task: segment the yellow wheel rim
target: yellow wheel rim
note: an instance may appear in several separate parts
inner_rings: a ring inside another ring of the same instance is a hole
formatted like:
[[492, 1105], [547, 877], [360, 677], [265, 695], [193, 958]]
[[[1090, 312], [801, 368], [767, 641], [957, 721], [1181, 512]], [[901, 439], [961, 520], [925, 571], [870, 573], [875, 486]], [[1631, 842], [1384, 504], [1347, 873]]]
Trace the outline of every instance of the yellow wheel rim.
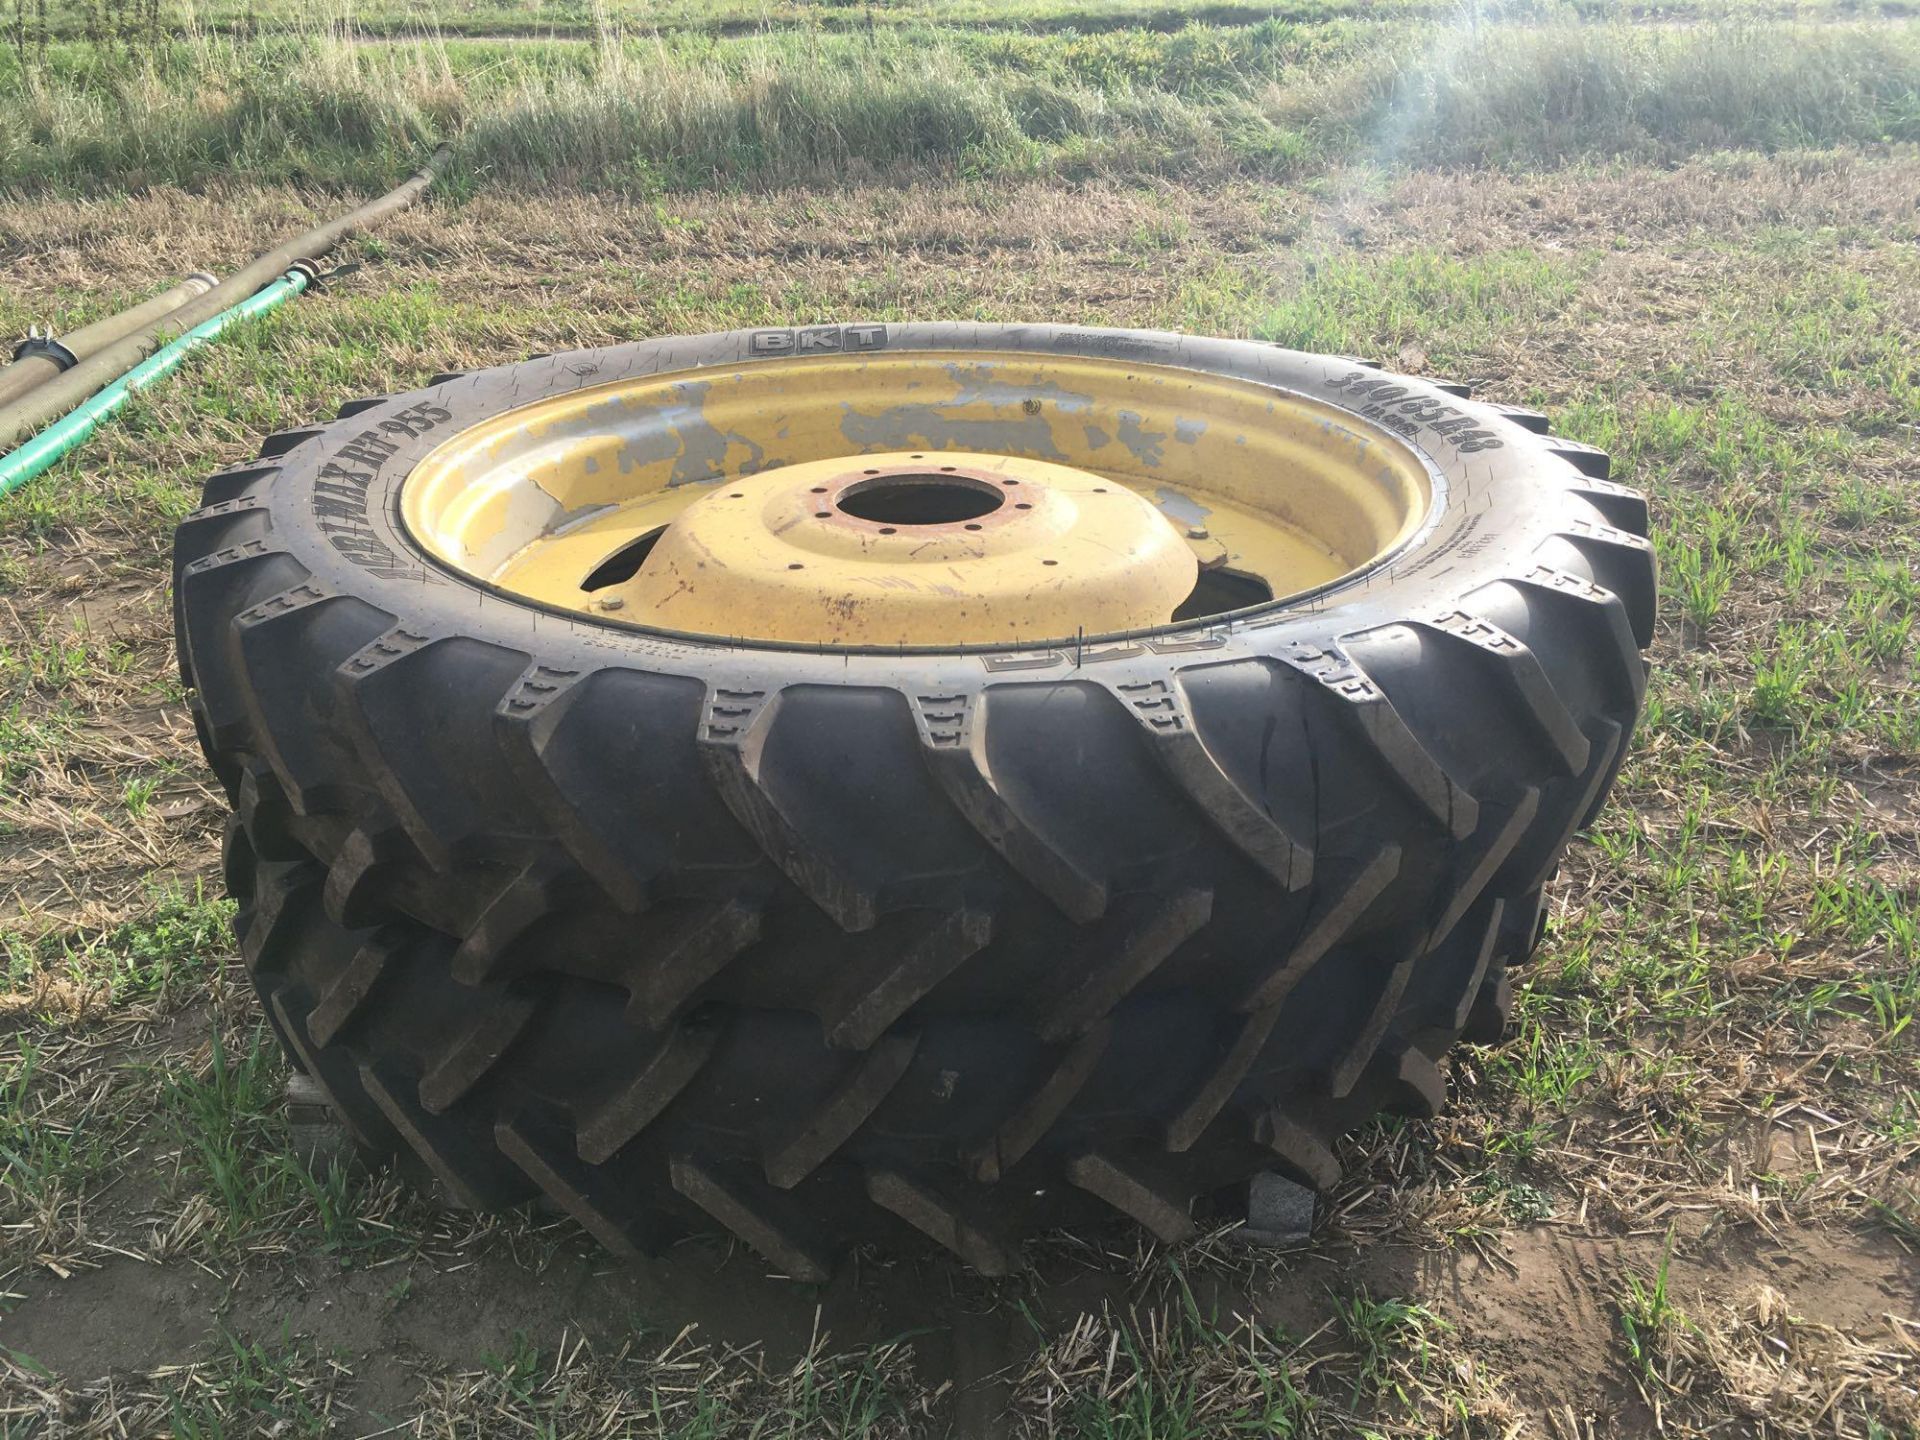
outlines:
[[595, 386], [506, 412], [458, 434], [430, 454], [403, 483], [400, 512], [411, 537], [444, 565], [534, 602], [612, 623], [739, 640], [849, 646], [1006, 644], [1148, 629], [1314, 591], [1375, 563], [1417, 530], [1432, 500], [1427, 474], [1412, 450], [1333, 407], [1284, 391], [1199, 372], [1086, 358], [993, 353], [906, 353], [773, 360]]

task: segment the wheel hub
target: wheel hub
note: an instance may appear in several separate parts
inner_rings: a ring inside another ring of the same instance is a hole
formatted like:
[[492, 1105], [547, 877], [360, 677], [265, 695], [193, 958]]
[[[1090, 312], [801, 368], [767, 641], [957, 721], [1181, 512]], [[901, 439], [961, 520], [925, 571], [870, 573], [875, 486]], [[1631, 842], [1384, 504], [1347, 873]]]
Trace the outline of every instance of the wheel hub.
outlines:
[[696, 501], [665, 531], [631, 579], [598, 592], [601, 606], [635, 610], [676, 629], [839, 644], [960, 643], [987, 637], [1123, 630], [1161, 624], [1193, 588], [1198, 566], [1194, 552], [1153, 504], [1126, 488], [1072, 467], [1023, 458], [956, 452], [891, 453], [806, 462], [726, 484]]

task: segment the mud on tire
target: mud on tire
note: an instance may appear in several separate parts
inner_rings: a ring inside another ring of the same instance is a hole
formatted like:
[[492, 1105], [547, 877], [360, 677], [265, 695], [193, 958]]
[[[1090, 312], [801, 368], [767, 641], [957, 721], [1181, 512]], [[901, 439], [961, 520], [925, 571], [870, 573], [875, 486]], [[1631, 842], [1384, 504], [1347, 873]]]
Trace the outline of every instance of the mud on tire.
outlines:
[[847, 1244], [941, 1245], [988, 1274], [1014, 1266], [1023, 1235], [1123, 1215], [1170, 1242], [1262, 1169], [1331, 1186], [1339, 1135], [1383, 1110], [1430, 1115], [1445, 1098], [1439, 1060], [1459, 1038], [1495, 1039], [1511, 1004], [1508, 972], [1538, 940], [1543, 891], [1569, 838], [1601, 805], [1640, 709], [1655, 596], [1644, 501], [1608, 480], [1604, 454], [1548, 435], [1542, 416], [1471, 401], [1457, 388], [1251, 343], [1043, 327], [897, 326], [877, 330], [891, 351], [1081, 353], [1204, 369], [1313, 396], [1414, 447], [1436, 478], [1431, 523], [1388, 565], [1308, 598], [1145, 634], [1060, 645], [901, 654], [730, 645], [557, 615], [437, 567], [403, 532], [394, 499], [409, 469], [449, 435], [527, 400], [636, 375], [755, 363], [766, 331], [550, 356], [344, 407], [337, 421], [270, 436], [257, 459], [215, 473], [175, 540], [180, 653], [202, 743], [235, 806], [225, 851], [243, 953], [273, 1027], [362, 1142], [468, 1206], [507, 1207], [544, 1193], [615, 1250], [651, 1251], [693, 1230], [730, 1230], [787, 1274], [816, 1279]]

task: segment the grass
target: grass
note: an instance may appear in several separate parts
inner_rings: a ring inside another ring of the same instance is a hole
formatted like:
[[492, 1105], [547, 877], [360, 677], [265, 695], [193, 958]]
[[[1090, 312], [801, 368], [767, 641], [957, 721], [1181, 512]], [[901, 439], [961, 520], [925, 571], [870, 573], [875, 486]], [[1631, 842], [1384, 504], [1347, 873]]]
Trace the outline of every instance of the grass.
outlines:
[[186, 1212], [204, 1219], [208, 1241], [227, 1247], [247, 1247], [293, 1235], [347, 1267], [380, 1262], [401, 1248], [390, 1219], [405, 1202], [387, 1177], [371, 1177], [346, 1156], [302, 1156], [294, 1150], [283, 1113], [287, 1066], [277, 1041], [264, 1026], [231, 1040], [216, 1031], [196, 1062], [168, 1065], [156, 1073], [160, 1113], [178, 1159], [172, 1185]]
[[[973, 33], [949, 28], [633, 37], [603, 28], [592, 45], [426, 40], [367, 46], [342, 33], [130, 38], [120, 49], [102, 42], [18, 43], [0, 64], [0, 174], [10, 188], [34, 191], [203, 183], [232, 175], [368, 189], [389, 186], [437, 138], [458, 140], [455, 194], [486, 184], [650, 194], [710, 186], [784, 187], [922, 172], [954, 175], [1308, 176], [1340, 163], [1540, 166], [1619, 158], [1663, 161], [1731, 146], [1762, 150], [1891, 143], [1920, 137], [1920, 31], [1903, 24], [1717, 22], [1649, 31], [1618, 24], [1499, 22], [1406, 26], [1269, 19], [1236, 28], [1196, 23], [1178, 31]], [[1820, 346], [1818, 316], [1805, 319], [1807, 345]], [[1869, 362], [1898, 369], [1898, 355], [1886, 351]]]
[[1046, 1335], [1026, 1374], [1014, 1384], [1015, 1405], [1038, 1433], [1061, 1433], [1107, 1440], [1199, 1440], [1228, 1435], [1267, 1436], [1354, 1433], [1363, 1416], [1385, 1424], [1482, 1403], [1489, 1397], [1471, 1377], [1437, 1375], [1428, 1339], [1446, 1329], [1425, 1307], [1396, 1298], [1374, 1298], [1363, 1289], [1330, 1297], [1330, 1319], [1311, 1334], [1297, 1335], [1242, 1314], [1224, 1319], [1201, 1305], [1183, 1268], [1170, 1261], [1147, 1277], [1146, 1295], [1124, 1314], [1086, 1314], [1064, 1335]]
[[264, 1029], [255, 1031], [243, 1052], [230, 1056], [220, 1034], [211, 1039], [205, 1073], [175, 1068], [160, 1077], [162, 1110], [171, 1116], [180, 1137], [182, 1168], [190, 1172], [192, 1188], [210, 1198], [225, 1229], [237, 1235], [257, 1225], [271, 1213], [277, 1187], [268, 1176], [285, 1169], [274, 1165], [262, 1142], [284, 1087], [284, 1065], [278, 1047]]
[[1651, 1278], [1629, 1272], [1625, 1278], [1625, 1292], [1619, 1302], [1619, 1322], [1630, 1362], [1642, 1381], [1658, 1386], [1668, 1384], [1662, 1373], [1663, 1357], [1670, 1355], [1672, 1334], [1692, 1325], [1674, 1303], [1669, 1290], [1669, 1256], [1664, 1254]]
[[1916, 47], [1911, 32], [1878, 26], [1798, 28], [1745, 22], [1704, 28], [1642, 29], [1605, 25], [1514, 30], [1457, 28], [1439, 33], [1410, 64], [1404, 53], [1332, 73], [1305, 93], [1305, 111], [1341, 117], [1359, 151], [1380, 160], [1456, 166], [1483, 164], [1533, 168], [1613, 155], [1664, 162], [1707, 149], [1737, 147], [1770, 150], [1911, 140], [1920, 128], [1920, 99], [1915, 84]]
[[[227, 947], [233, 906], [229, 900], [209, 897], [203, 884], [196, 882], [191, 896], [177, 886], [158, 888], [150, 915], [100, 931], [47, 932], [30, 939], [18, 933], [0, 932], [0, 957], [4, 957], [6, 992], [17, 996], [66, 986], [83, 999], [94, 996], [108, 1007], [167, 998], [203, 983], [205, 959]], [[146, 779], [127, 782], [146, 796], [139, 805], [127, 804], [127, 815], [136, 823], [145, 818], [159, 780]]]
[[326, 1384], [330, 1377], [296, 1346], [285, 1343], [272, 1349], [259, 1342], [228, 1336], [224, 1354], [173, 1379], [166, 1395], [166, 1419], [177, 1440], [210, 1440], [263, 1429], [277, 1437], [320, 1437], [333, 1432]]
[[[245, 1435], [269, 1435], [296, 1440], [336, 1433], [332, 1394], [340, 1378], [308, 1350], [282, 1335], [276, 1344], [222, 1333], [207, 1359], [183, 1366], [173, 1366], [143, 1379], [147, 1382], [122, 1395], [106, 1385], [76, 1396], [61, 1419], [84, 1433], [165, 1434], [177, 1440], [218, 1440]], [[54, 1379], [32, 1356], [0, 1348], [0, 1385], [38, 1389]], [[38, 1435], [34, 1415], [12, 1408], [9, 1423], [24, 1422], [26, 1429], [7, 1428], [6, 1434]]]
[[0, 1190], [9, 1227], [18, 1230], [37, 1224], [42, 1230], [53, 1227], [62, 1211], [73, 1205], [80, 1190], [98, 1182], [108, 1159], [101, 1139], [71, 1125], [42, 1078], [42, 1048], [30, 1041], [15, 1046], [0, 1074], [0, 1158], [5, 1168]]
[[720, 1355], [682, 1335], [660, 1343], [639, 1336], [602, 1353], [576, 1339], [556, 1356], [517, 1331], [502, 1351], [480, 1355], [478, 1364], [436, 1384], [431, 1398], [437, 1415], [459, 1431], [569, 1435], [602, 1426], [602, 1433], [656, 1434], [682, 1440], [715, 1440], [742, 1435], [788, 1440], [810, 1437], [873, 1440], [906, 1433], [910, 1348], [887, 1343], [853, 1356], [835, 1354], [816, 1344], [785, 1366], [770, 1365], [758, 1356]]
[[1180, 306], [1179, 327], [1200, 332], [1238, 334], [1308, 351], [1394, 355], [1415, 346], [1427, 362], [1442, 368], [1467, 361], [1496, 334], [1517, 324], [1564, 311], [1579, 291], [1582, 270], [1592, 268], [1579, 257], [1547, 256], [1532, 250], [1502, 251], [1463, 257], [1431, 249], [1411, 248], [1389, 256], [1341, 256], [1311, 259], [1297, 271], [1244, 261], [1225, 264], [1188, 288]]
[[[153, 0], [112, 8], [92, 0], [51, 0], [15, 15], [8, 31], [34, 44], [42, 38], [77, 38], [102, 48], [148, 43], [160, 35], [183, 33], [251, 33], [265, 24], [311, 30], [341, 28], [369, 37], [408, 37], [429, 27], [464, 36], [592, 37], [611, 23], [666, 35], [721, 36], [769, 30], [797, 30], [817, 36], [929, 25], [992, 35], [1064, 32], [1096, 36], [1110, 31], [1177, 32], [1198, 24], [1241, 27], [1271, 20], [1314, 25], [1351, 19], [1393, 23], [1459, 16], [1457, 0], [1115, 0], [755, 0], [601, 0], [532, 0], [523, 6], [471, 0], [420, 7], [400, 3], [329, 7], [316, 13], [282, 0], [240, 6], [228, 0], [192, 5]], [[1471, 8], [1485, 20], [1656, 15], [1668, 19], [1723, 19], [1774, 13], [1773, 0], [1665, 0], [1657, 7], [1606, 0], [1480, 0]], [[1865, 6], [1846, 0], [1810, 0], [1793, 8], [1804, 14], [1909, 13], [1897, 0]]]

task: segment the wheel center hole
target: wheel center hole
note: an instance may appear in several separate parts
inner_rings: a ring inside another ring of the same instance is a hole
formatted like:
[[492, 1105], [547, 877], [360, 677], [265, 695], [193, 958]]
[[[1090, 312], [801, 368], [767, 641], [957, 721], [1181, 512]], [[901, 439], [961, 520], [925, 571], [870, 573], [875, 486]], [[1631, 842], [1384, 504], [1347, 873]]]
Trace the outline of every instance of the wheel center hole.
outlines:
[[930, 472], [890, 474], [854, 483], [841, 494], [837, 506], [842, 512], [863, 520], [895, 526], [925, 526], [951, 524], [979, 518], [999, 509], [1007, 497], [1002, 487], [956, 474]]

